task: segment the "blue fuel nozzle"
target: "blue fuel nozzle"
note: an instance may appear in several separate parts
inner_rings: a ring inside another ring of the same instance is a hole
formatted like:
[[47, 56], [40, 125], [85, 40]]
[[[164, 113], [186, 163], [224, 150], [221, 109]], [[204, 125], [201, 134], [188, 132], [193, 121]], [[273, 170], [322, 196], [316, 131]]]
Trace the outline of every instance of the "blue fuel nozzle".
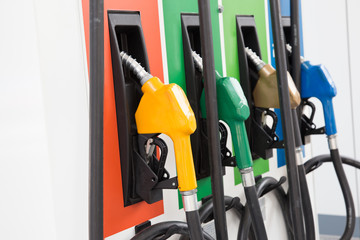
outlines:
[[337, 94], [337, 90], [335, 85], [329, 73], [324, 65], [313, 65], [308, 61], [302, 61], [301, 68], [301, 98], [307, 98], [314, 97], [320, 100], [322, 104], [324, 113], [325, 127], [326, 135], [332, 135], [337, 133], [335, 118], [332, 100]]

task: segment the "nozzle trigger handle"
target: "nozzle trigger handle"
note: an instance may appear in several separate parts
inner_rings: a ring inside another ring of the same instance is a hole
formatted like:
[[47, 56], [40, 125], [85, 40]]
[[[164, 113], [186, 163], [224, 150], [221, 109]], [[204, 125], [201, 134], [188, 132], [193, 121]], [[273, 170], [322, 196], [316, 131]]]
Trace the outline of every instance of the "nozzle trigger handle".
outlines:
[[220, 146], [221, 152], [224, 158], [227, 157], [229, 157], [231, 154], [227, 148], [226, 146], [228, 133], [227, 134], [227, 130], [224, 124], [220, 122], [219, 123], [220, 140]]
[[[273, 122], [270, 128], [269, 135], [272, 136], [273, 136], [276, 130], [277, 125], [278, 121], [278, 119], [276, 113], [268, 109], [267, 111], [266, 109], [265, 116], [270, 116], [272, 118]], [[267, 124], [266, 126], [268, 126]]]
[[[307, 106], [311, 109], [310, 116], [309, 118], [308, 116], [308, 120], [309, 124], [313, 124], [313, 121], [315, 114], [316, 109], [314, 104], [310, 101], [309, 102], [306, 98], [306, 100], [303, 100], [303, 106]], [[311, 126], [314, 128], [316, 127]], [[303, 115], [305, 115], [307, 117], [304, 113]]]
[[156, 137], [157, 138], [154, 138], [153, 144], [159, 147], [160, 149], [160, 157], [158, 163], [157, 171], [156, 174], [158, 177], [159, 181], [163, 180], [161, 179], [165, 179], [169, 178], [169, 174], [165, 177], [164, 175], [166, 159], [167, 158], [168, 150], [167, 146], [165, 142], [165, 141], [160, 138]]

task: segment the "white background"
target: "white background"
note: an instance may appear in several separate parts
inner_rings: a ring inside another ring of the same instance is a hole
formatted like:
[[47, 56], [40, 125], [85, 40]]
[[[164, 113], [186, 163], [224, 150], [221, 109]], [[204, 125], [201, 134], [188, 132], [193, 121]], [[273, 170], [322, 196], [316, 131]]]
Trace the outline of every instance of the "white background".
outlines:
[[0, 163], [0, 239], [52, 239], [67, 240], [88, 238], [88, 158], [89, 152], [87, 71], [85, 59], [83, 27], [80, 1], [17, 0], [17, 1], [0, 1], [0, 27], [1, 31], [0, 44]]
[[[360, 159], [360, 128], [359, 124], [360, 110], [359, 106], [360, 102], [360, 82], [357, 73], [360, 62], [359, 58], [360, 50], [359, 46], [360, 38], [360, 29], [358, 24], [360, 21], [359, 9], [360, 11], [360, 2], [355, 0], [347, 0], [343, 1], [331, 0], [302, 0], [304, 50], [306, 58], [315, 64], [324, 64], [330, 73], [338, 91], [338, 95], [334, 99], [334, 105], [338, 134], [338, 142], [340, 153], [353, 158]], [[345, 209], [339, 185], [336, 178], [335, 173], [331, 164], [325, 164], [315, 172], [315, 188], [316, 208], [319, 214], [336, 215], [345, 216]], [[346, 167], [346, 171], [352, 190], [358, 217], [359, 203], [359, 172], [350, 167]], [[327, 143], [323, 136], [312, 136], [313, 155], [325, 154], [328, 153], [328, 148]], [[317, 112], [316, 121], [318, 126], [323, 126], [322, 108], [320, 102], [317, 102]]]

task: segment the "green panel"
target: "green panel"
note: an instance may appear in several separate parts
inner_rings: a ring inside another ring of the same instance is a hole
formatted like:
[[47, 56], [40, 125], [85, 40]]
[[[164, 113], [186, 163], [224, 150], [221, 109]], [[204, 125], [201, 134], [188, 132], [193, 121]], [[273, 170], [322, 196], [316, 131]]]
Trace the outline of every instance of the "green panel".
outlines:
[[[191, 0], [173, 1], [175, 0], [163, 0], [164, 20], [165, 35], [167, 54], [167, 58], [169, 78], [169, 83], [175, 83], [182, 87], [186, 93], [185, 69], [184, 65], [183, 48], [182, 39], [181, 20], [180, 13], [198, 13], [198, 8], [197, 1]], [[212, 18], [214, 51], [215, 67], [218, 72], [222, 75], [222, 62], [221, 57], [220, 36], [219, 25], [218, 4], [216, 0], [211, 0], [211, 10]]]
[[[240, 79], [237, 44], [236, 21], [236, 15], [254, 15], [261, 52], [263, 60], [267, 63], [268, 59], [266, 30], [265, 5], [265, 0], [223, 0], [222, 2], [224, 9], [223, 15], [224, 33], [225, 54], [227, 75], [235, 78]], [[254, 161], [254, 173], [256, 176], [269, 171], [269, 165], [268, 160], [259, 159]], [[241, 184], [241, 177], [238, 169], [234, 169], [235, 179], [235, 184]]]
[[[211, 185], [211, 181], [210, 177], [208, 177], [197, 181], [198, 186], [197, 191], [198, 189], [197, 196], [198, 201], [201, 201], [202, 198], [208, 196], [212, 194]], [[180, 193], [178, 191], [179, 209], [183, 208], [183, 205]]]
[[223, 0], [224, 14], [223, 12], [224, 35], [225, 52], [226, 66], [227, 75], [238, 79], [240, 78], [237, 45], [236, 22], [235, 15], [254, 15], [261, 51], [262, 57], [264, 62], [268, 62], [267, 42], [266, 31], [265, 4], [265, 0]]
[[[268, 161], [270, 160], [265, 160], [261, 158], [259, 158], [253, 162], [254, 175], [256, 176], [260, 175], [269, 171], [269, 165]], [[236, 186], [242, 182], [241, 175], [238, 168], [234, 168], [234, 182]]]
[[[184, 0], [180, 1], [168, 0], [163, 0], [163, 10], [166, 48], [169, 79], [169, 82], [178, 84], [186, 92], [185, 70], [184, 63], [183, 48], [182, 39], [181, 18], [180, 13], [198, 13], [198, 3], [194, 0]], [[212, 0], [210, 1], [213, 37], [215, 68], [222, 75], [222, 61], [221, 57], [220, 34], [219, 25], [218, 4], [217, 0]], [[211, 182], [209, 177], [198, 181], [198, 200], [201, 200], [202, 198], [211, 194]], [[179, 194], [179, 206], [182, 208], [181, 196]]]

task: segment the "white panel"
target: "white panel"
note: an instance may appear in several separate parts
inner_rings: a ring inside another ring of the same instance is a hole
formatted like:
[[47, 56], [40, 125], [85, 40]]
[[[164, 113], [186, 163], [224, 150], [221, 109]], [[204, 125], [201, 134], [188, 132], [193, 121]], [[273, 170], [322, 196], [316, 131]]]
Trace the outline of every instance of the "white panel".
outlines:
[[2, 34], [0, 41], [0, 171], [0, 187], [1, 191], [0, 204], [0, 239], [10, 239], [14, 240], [27, 239], [37, 239], [42, 240], [55, 239], [55, 224], [52, 192], [50, 163], [48, 159], [48, 150], [41, 83], [39, 67], [35, 19], [35, 15], [32, 1], [0, 1], [0, 27]]
[[[351, 88], [349, 70], [348, 52], [347, 29], [346, 5], [345, 1], [327, 0], [314, 1], [308, 0], [302, 0], [303, 24], [305, 57], [315, 64], [324, 64], [329, 71], [337, 87], [338, 93], [334, 101], [334, 105], [338, 132], [338, 141], [341, 154], [352, 157], [354, 157], [354, 133], [351, 103]], [[333, 170], [332, 165], [328, 164], [315, 172], [316, 204], [318, 213], [322, 214], [345, 215], [345, 209], [340, 189]], [[312, 136], [313, 156], [328, 153], [328, 147], [324, 136]], [[356, 193], [357, 192], [355, 170], [347, 168], [346, 171], [356, 202], [357, 200]], [[318, 113], [315, 120], [318, 126], [324, 125], [321, 106], [317, 100], [316, 105]]]
[[[350, 67], [351, 80], [352, 98], [352, 106], [354, 126], [355, 146], [354, 153], [356, 159], [360, 159], [360, 124], [358, 124], [358, 120], [360, 117], [360, 110], [359, 106], [360, 102], [360, 85], [359, 76], [357, 71], [360, 64], [360, 29], [359, 27], [360, 17], [359, 13], [360, 9], [360, 1], [354, 0], [347, 0], [347, 7], [348, 29], [348, 35]], [[356, 208], [359, 215], [360, 203], [360, 189], [359, 191], [360, 176], [359, 171], [356, 172], [357, 178], [358, 200]]]
[[89, 113], [88, 109], [87, 74], [85, 63], [81, 7], [79, 1], [43, 0], [34, 0], [39, 44], [39, 57], [44, 96], [45, 115], [50, 159], [52, 171], [52, 182], [56, 223], [56, 231], [58, 239], [88, 239], [88, 188], [89, 156]]

